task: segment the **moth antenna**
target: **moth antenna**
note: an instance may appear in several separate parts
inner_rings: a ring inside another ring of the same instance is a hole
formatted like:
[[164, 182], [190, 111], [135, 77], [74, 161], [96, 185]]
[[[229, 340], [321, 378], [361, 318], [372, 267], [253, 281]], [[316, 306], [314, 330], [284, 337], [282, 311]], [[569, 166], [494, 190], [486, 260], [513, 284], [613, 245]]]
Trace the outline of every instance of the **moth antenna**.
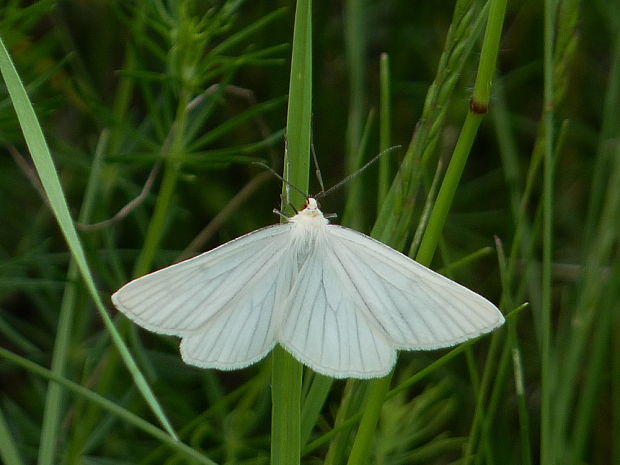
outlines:
[[283, 197], [285, 197], [284, 194], [280, 193], [280, 204], [282, 205], [286, 204], [294, 213], [295, 214], [299, 213], [299, 210], [290, 202]]
[[381, 157], [386, 154], [394, 150], [401, 148], [401, 146], [397, 145], [389, 148], [381, 152], [369, 161], [367, 163], [354, 173], [346, 177], [335, 185], [325, 191], [322, 191], [313, 198], [318, 199], [324, 197], [328, 194], [338, 189], [360, 174], [368, 168], [373, 164]]
[[335, 213], [329, 213], [324, 215], [324, 218], [329, 219], [339, 218], [337, 217], [339, 216]]
[[324, 192], [325, 190], [321, 171], [319, 166], [317, 157], [314, 144], [312, 141], [311, 146], [311, 151], [313, 158], [313, 159], [315, 166], [315, 173], [319, 183], [320, 187], [320, 192]]
[[253, 164], [261, 166], [269, 171], [278, 179], [283, 183], [288, 186], [294, 189], [299, 193], [307, 200], [308, 200], [309, 196], [304, 192], [296, 186], [292, 184], [285, 179], [269, 166], [266, 164], [262, 162], [252, 162]]

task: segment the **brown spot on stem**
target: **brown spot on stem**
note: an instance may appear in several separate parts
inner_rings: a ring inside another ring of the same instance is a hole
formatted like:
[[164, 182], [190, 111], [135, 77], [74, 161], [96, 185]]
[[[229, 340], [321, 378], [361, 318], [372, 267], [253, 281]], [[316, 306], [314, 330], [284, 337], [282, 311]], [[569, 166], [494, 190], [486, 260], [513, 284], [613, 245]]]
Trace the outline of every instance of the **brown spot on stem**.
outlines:
[[485, 103], [479, 102], [472, 98], [470, 102], [470, 108], [473, 113], [478, 114], [486, 114], [488, 111], [488, 105]]

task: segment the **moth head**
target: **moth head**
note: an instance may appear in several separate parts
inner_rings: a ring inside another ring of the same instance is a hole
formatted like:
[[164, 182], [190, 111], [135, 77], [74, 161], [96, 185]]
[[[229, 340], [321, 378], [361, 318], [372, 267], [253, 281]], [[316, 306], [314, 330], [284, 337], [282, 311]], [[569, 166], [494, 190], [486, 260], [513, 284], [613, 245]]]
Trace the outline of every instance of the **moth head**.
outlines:
[[318, 203], [315, 198], [309, 197], [306, 202], [305, 208], [293, 217], [289, 219], [289, 222], [311, 225], [320, 225], [329, 223], [319, 208]]
[[315, 198], [309, 197], [306, 202], [306, 204], [305, 208], [309, 210], [314, 211], [319, 210], [319, 206], [317, 201]]

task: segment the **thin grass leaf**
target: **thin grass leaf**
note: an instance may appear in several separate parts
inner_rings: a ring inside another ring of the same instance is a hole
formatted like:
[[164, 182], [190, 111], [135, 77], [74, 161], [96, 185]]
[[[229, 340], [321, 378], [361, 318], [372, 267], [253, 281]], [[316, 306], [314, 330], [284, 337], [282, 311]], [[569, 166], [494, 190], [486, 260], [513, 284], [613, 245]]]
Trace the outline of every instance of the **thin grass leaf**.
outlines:
[[545, 0], [544, 5], [544, 98], [543, 117], [544, 125], [543, 144], [544, 150], [543, 193], [543, 220], [542, 239], [543, 255], [541, 287], [542, 295], [540, 320], [541, 334], [541, 376], [542, 380], [541, 407], [541, 424], [540, 431], [541, 465], [551, 465], [557, 462], [560, 452], [559, 448], [560, 444], [553, 440], [553, 423], [552, 398], [555, 386], [553, 378], [553, 363], [551, 350], [553, 339], [551, 324], [552, 302], [552, 279], [554, 204], [554, 168], [555, 164], [554, 153], [555, 134], [554, 125], [555, 114], [554, 103], [554, 65], [553, 61], [556, 18], [557, 11], [555, 1]]
[[[389, 54], [383, 53], [380, 58], [380, 101], [379, 142], [379, 151], [382, 152], [388, 149], [392, 143], [392, 125], [391, 82]], [[395, 164], [390, 157], [383, 157], [379, 162], [379, 171], [377, 203], [378, 213], [380, 211], [389, 189], [390, 184], [393, 178], [393, 168]]]
[[[365, 84], [367, 26], [366, 22], [367, 12], [367, 6], [365, 0], [348, 0], [346, 4], [346, 10], [344, 16], [344, 36], [348, 75], [349, 95], [349, 103], [346, 136], [346, 155], [345, 162], [347, 174], [355, 173], [362, 165], [364, 152], [361, 146], [365, 127], [364, 116], [368, 111], [365, 107], [366, 92]], [[345, 211], [363, 212], [366, 201], [361, 195], [363, 191], [359, 187], [355, 189], [353, 185], [360, 186], [361, 180], [357, 179], [349, 188], [346, 207]], [[362, 230], [365, 222], [361, 218], [348, 223], [353, 229]], [[366, 118], [366, 124], [370, 121]], [[349, 215], [349, 221], [353, 220]]]
[[[342, 218], [342, 224], [356, 230], [363, 231], [367, 230], [367, 219], [365, 204], [366, 206], [365, 194], [368, 190], [369, 184], [364, 182], [363, 176], [357, 176], [349, 181], [347, 188], [347, 200]], [[375, 112], [372, 110], [368, 113], [360, 141], [356, 145], [358, 152], [349, 164], [351, 170], [349, 174], [356, 174], [364, 164], [364, 160], [368, 152], [369, 141], [374, 124]], [[388, 158], [390, 154], [387, 154], [381, 158]]]
[[354, 438], [355, 431], [355, 427], [361, 417], [368, 393], [369, 383], [353, 379], [349, 379], [346, 383], [338, 410], [336, 415], [335, 422], [333, 429], [312, 443], [304, 450], [304, 455], [311, 447], [315, 447], [328, 440], [331, 439], [325, 460], [325, 465], [333, 465], [345, 463], [350, 456], [351, 444]]
[[[283, 178], [303, 192], [308, 192], [309, 183], [312, 93], [312, 0], [300, 0], [296, 6], [293, 36], [287, 119], [287, 148], [285, 156]], [[295, 465], [300, 463], [301, 439], [301, 385], [302, 365], [281, 347], [277, 345], [272, 354], [272, 419], [271, 442], [271, 465]], [[290, 212], [290, 205], [301, 206], [305, 200], [298, 191], [292, 191], [286, 183], [282, 188], [282, 212]]]
[[80, 241], [72, 221], [54, 164], [33, 108], [5, 47], [0, 38], [0, 69], [14, 104], [16, 111], [24, 132], [24, 136], [34, 162], [38, 174], [49, 201], [52, 210], [59, 225], [86, 286], [111, 336], [135, 382], [145, 399], [156, 416], [172, 437], [176, 437], [173, 429], [147, 383], [137, 367], [132, 357], [110, 318], [98, 293]]
[[[492, 0], [481, 55], [480, 63], [472, 100], [476, 102], [471, 106], [443, 181], [415, 260], [424, 265], [430, 265], [435, 249], [440, 239], [445, 220], [449, 211], [475, 136], [481, 120], [482, 113], [476, 113], [476, 108], [481, 105], [486, 108], [490, 97], [491, 79], [494, 72], [504, 18], [506, 4], [505, 0]], [[368, 458], [372, 435], [375, 430], [383, 400], [388, 391], [392, 375], [372, 382], [368, 406], [365, 411], [349, 460], [350, 465], [362, 463]]]
[[188, 147], [189, 151], [193, 152], [199, 147], [203, 147], [217, 140], [230, 132], [236, 128], [242, 123], [254, 118], [262, 113], [278, 107], [283, 104], [287, 100], [286, 96], [282, 96], [253, 106], [253, 107], [239, 115], [232, 118], [228, 119], [219, 126], [211, 130], [201, 137], [195, 140], [193, 144]]
[[[67, 276], [67, 283], [61, 304], [51, 369], [57, 376], [64, 376], [66, 369], [78, 290], [74, 284], [79, 278], [79, 272], [76, 262], [72, 260], [69, 265]], [[52, 465], [56, 460], [56, 448], [60, 434], [60, 427], [63, 404], [63, 392], [59, 384], [49, 382], [46, 398], [38, 461], [39, 465]], [[98, 193], [104, 153], [107, 148], [108, 133], [104, 132], [101, 136], [93, 161], [93, 165], [82, 207], [77, 222], [84, 223], [90, 223], [96, 197]]]
[[11, 432], [2, 409], [0, 409], [0, 457], [5, 465], [24, 465], [24, 462], [20, 454], [15, 440]]
[[39, 376], [41, 376], [61, 385], [65, 388], [86, 399], [91, 402], [96, 404], [105, 410], [121, 418], [125, 421], [135, 426], [144, 432], [152, 436], [165, 443], [170, 447], [177, 450], [182, 453], [187, 457], [206, 465], [217, 465], [213, 461], [198, 452], [169, 434], [129, 411], [121, 407], [116, 403], [103, 397], [96, 393], [80, 385], [38, 365], [3, 348], [0, 348], [0, 356]]
[[491, 0], [490, 5], [487, 26], [481, 52], [481, 56], [473, 92], [470, 108], [455, 147], [426, 229], [417, 254], [416, 258], [421, 264], [429, 265], [431, 261], [452, 203], [475, 137], [483, 116], [486, 112], [491, 93], [491, 85], [498, 53], [506, 6], [506, 0]]
[[372, 236], [397, 249], [402, 251], [412, 228], [414, 209], [410, 207], [420, 187], [420, 182], [436, 146], [446, 115], [447, 103], [453, 94], [456, 82], [465, 65], [469, 52], [478, 38], [483, 22], [485, 10], [479, 11], [475, 2], [468, 0], [458, 0], [455, 6], [452, 22], [438, 66], [436, 76], [427, 93], [421, 118], [396, 175], [389, 190], [372, 231]]
[[287, 11], [286, 6], [273, 11], [243, 30], [230, 36], [215, 47], [212, 51], [215, 54], [220, 55], [227, 52], [236, 45], [241, 43], [253, 34], [264, 29], [274, 22], [282, 18]]
[[306, 445], [314, 427], [324, 406], [325, 402], [334, 382], [333, 378], [314, 373], [312, 377], [312, 381], [309, 389], [303, 400], [303, 404], [301, 414], [300, 440], [302, 446]]

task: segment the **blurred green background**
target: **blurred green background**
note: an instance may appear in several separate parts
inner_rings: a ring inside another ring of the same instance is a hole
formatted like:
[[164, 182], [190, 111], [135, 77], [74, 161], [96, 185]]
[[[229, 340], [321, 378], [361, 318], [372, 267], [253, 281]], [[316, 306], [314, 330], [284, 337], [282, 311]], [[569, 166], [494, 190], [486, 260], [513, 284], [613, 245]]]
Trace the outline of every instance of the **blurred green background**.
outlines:
[[[494, 352], [486, 339], [385, 402], [368, 463], [620, 464], [620, 403], [619, 287], [620, 170], [620, 6], [619, 2], [563, 0], [546, 3], [527, 0], [508, 4], [489, 111], [475, 141], [432, 266], [500, 304], [505, 314], [529, 302], [498, 336]], [[182, 254], [196, 253], [278, 220], [271, 211], [280, 206], [280, 182], [251, 161], [261, 161], [282, 172], [294, 3], [261, 1], [0, 1], [0, 35], [14, 61], [43, 128], [73, 217], [78, 218], [89, 182], [96, 185], [84, 223], [114, 220], [94, 228], [77, 224], [100, 294], [181, 439], [217, 463], [269, 463], [270, 408], [268, 362], [232, 374], [196, 369], [181, 364], [176, 340], [140, 331], [115, 314], [107, 297], [131, 277], [172, 263]], [[392, 178], [417, 127], [429, 127], [434, 135], [411, 207], [417, 225], [439, 160], [445, 170], [469, 107], [488, 9], [485, 1], [431, 2], [351, 0], [347, 2], [315, 2], [313, 9], [313, 143], [327, 188], [387, 146], [403, 145], [380, 161]], [[59, 337], [60, 314], [69, 307], [63, 376], [158, 424], [134, 386], [76, 273], [68, 273], [70, 255], [42, 193], [4, 82], [0, 87], [0, 347], [49, 368]], [[56, 464], [196, 463], [105, 409], [66, 391], [53, 398], [57, 414], [49, 418], [48, 379], [7, 359], [4, 351], [0, 363], [0, 457], [9, 465], [25, 463]], [[351, 436], [324, 437], [339, 419], [341, 404], [361, 402], [365, 391], [354, 383], [335, 382], [321, 408], [309, 441], [325, 438], [325, 442], [305, 451], [303, 463], [345, 463]], [[370, 233], [383, 191], [377, 164], [321, 203], [324, 212], [336, 212], [346, 225]], [[544, 138], [545, 11], [553, 17], [553, 126], [552, 243], [543, 242]], [[397, 386], [444, 354], [402, 352], [393, 385]], [[380, 55], [389, 55], [390, 130], [382, 137]], [[552, 247], [551, 283], [544, 281], [543, 250]], [[544, 295], [551, 296], [551, 327], [544, 329]], [[540, 443], [541, 407], [549, 422], [548, 436]], [[164, 209], [155, 232], [148, 232], [157, 208]], [[148, 254], [143, 248], [149, 234], [160, 236]], [[116, 215], [143, 191], [138, 203]], [[546, 346], [548, 370], [540, 372]], [[408, 252], [413, 229], [402, 246]], [[320, 185], [311, 177], [311, 195]]]

